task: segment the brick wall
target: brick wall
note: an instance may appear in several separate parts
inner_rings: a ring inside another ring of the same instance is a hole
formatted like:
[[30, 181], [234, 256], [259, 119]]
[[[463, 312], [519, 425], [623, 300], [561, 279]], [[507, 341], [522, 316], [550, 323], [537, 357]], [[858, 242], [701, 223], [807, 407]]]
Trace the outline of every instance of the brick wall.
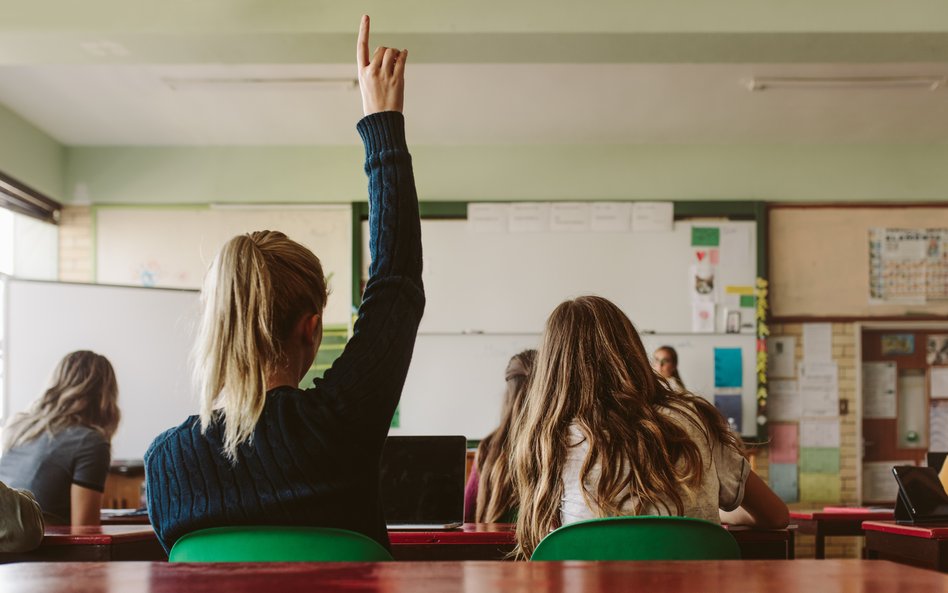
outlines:
[[[858, 467], [861, 457], [860, 453], [859, 426], [861, 415], [856, 389], [857, 349], [854, 323], [832, 323], [832, 356], [838, 367], [839, 399], [848, 403], [848, 414], [840, 416], [840, 505], [859, 505]], [[826, 558], [860, 557], [863, 538], [831, 537], [826, 540]], [[795, 357], [798, 370], [803, 358], [803, 324], [771, 324], [771, 336], [793, 336], [797, 337]], [[798, 558], [812, 558], [814, 553], [813, 537], [797, 535], [796, 554]], [[790, 504], [791, 510], [822, 508], [822, 502], [799, 502]], [[767, 455], [759, 455], [757, 463], [759, 473], [764, 479], [767, 474]]]
[[82, 282], [94, 282], [92, 220], [91, 206], [64, 206], [60, 220], [59, 233], [59, 281]]

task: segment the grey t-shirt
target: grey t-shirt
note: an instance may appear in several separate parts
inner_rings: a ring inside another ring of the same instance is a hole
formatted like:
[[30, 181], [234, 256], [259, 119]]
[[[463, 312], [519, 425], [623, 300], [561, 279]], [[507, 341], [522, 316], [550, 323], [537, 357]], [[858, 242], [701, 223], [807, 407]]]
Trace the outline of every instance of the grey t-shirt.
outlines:
[[74, 484], [102, 492], [104, 488], [110, 464], [110, 444], [100, 432], [84, 426], [73, 426], [62, 430], [52, 436], [45, 434], [5, 452], [0, 459], [0, 480], [11, 487], [28, 490], [34, 494], [49, 523], [69, 523], [71, 514], [70, 486]]

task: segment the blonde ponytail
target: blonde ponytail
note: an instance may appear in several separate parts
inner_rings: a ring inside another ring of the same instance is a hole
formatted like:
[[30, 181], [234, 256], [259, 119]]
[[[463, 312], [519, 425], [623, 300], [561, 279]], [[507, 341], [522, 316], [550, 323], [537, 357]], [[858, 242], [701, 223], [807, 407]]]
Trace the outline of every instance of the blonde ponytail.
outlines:
[[303, 314], [322, 313], [327, 297], [325, 281], [319, 260], [312, 252], [278, 232], [261, 231], [234, 237], [223, 246], [207, 273], [202, 293], [203, 315], [194, 353], [195, 377], [201, 400], [200, 420], [203, 431], [215, 420], [214, 411], [219, 407], [225, 420], [223, 452], [232, 462], [237, 460], [237, 447], [250, 441], [265, 404], [268, 375], [282, 363], [282, 343]]

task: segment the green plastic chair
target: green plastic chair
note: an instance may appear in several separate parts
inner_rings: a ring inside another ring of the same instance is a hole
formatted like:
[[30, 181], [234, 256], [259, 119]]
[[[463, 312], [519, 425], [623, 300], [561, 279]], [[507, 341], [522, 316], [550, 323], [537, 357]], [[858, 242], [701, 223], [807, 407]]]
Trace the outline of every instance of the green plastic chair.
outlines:
[[740, 559], [740, 550], [734, 537], [718, 524], [694, 518], [670, 516], [636, 516], [593, 519], [569, 524], [553, 531], [542, 540], [532, 554], [531, 561], [556, 561], [577, 560], [600, 561], [645, 560], [717, 560]]
[[210, 528], [189, 533], [180, 538], [173, 546], [169, 555], [169, 562], [308, 562], [312, 561], [363, 562], [390, 561], [393, 557], [377, 542], [361, 534], [340, 529], [312, 527], [272, 526], [239, 526]]

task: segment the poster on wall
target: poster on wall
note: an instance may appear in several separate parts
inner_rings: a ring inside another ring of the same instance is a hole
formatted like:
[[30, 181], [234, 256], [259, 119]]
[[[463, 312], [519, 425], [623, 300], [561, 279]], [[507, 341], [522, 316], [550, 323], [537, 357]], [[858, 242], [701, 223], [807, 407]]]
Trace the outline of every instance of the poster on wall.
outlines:
[[926, 354], [926, 362], [930, 365], [948, 365], [948, 334], [928, 335], [927, 341]]
[[948, 228], [904, 229], [875, 228], [869, 230], [869, 304], [901, 303], [906, 304], [923, 304], [929, 301], [948, 299]]

